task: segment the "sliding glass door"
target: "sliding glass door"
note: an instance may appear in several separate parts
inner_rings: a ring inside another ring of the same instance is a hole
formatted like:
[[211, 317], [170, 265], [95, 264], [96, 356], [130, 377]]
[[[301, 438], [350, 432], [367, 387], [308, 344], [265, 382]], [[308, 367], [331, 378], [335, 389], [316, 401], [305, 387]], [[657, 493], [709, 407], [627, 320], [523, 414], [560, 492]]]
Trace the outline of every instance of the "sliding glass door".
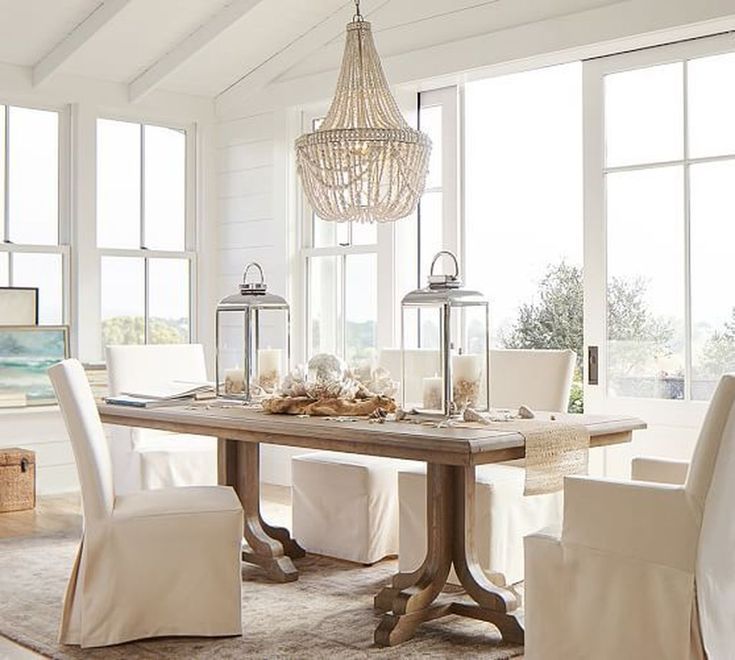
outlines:
[[585, 184], [585, 341], [587, 352], [585, 399], [588, 411], [638, 413], [651, 424], [697, 427], [721, 372], [735, 370], [735, 291], [731, 286], [730, 264], [735, 256], [735, 97], [735, 55], [731, 39], [712, 38], [586, 62], [584, 66]]

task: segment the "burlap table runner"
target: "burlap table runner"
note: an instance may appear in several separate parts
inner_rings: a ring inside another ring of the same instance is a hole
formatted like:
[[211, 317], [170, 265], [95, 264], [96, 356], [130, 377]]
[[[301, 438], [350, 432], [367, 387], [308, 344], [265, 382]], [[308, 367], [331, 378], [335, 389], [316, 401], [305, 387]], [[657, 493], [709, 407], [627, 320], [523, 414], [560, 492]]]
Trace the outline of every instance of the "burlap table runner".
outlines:
[[562, 490], [564, 477], [572, 475], [587, 474], [589, 453], [590, 438], [588, 430], [582, 426], [555, 421], [513, 419], [508, 421], [479, 423], [464, 423], [460, 425], [503, 431], [514, 431], [519, 433], [525, 438], [525, 480], [524, 495], [533, 495], [550, 493]]

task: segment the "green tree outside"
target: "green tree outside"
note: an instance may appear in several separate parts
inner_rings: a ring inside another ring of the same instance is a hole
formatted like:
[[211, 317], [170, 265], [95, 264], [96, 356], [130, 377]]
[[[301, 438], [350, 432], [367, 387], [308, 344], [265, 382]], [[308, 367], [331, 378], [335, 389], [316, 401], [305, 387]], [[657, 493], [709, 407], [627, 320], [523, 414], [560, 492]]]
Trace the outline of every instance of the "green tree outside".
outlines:
[[[501, 333], [500, 342], [505, 348], [528, 349], [571, 349], [577, 354], [577, 369], [570, 397], [569, 412], [583, 412], [582, 362], [584, 346], [583, 327], [583, 312], [584, 298], [582, 268], [562, 262], [548, 266], [539, 286], [536, 300], [521, 305], [515, 322], [507, 332]], [[654, 354], [665, 354], [674, 333], [671, 323], [654, 317], [648, 309], [645, 301], [646, 283], [640, 278], [629, 280], [614, 277], [608, 285], [608, 338], [615, 347], [615, 370], [630, 374]], [[735, 340], [735, 316], [732, 329]]]
[[[143, 317], [119, 316], [102, 321], [102, 331], [103, 345], [140, 344], [145, 343], [145, 325]], [[168, 344], [185, 343], [189, 341], [189, 323], [187, 318], [175, 319], [149, 318], [149, 343], [158, 344]]]

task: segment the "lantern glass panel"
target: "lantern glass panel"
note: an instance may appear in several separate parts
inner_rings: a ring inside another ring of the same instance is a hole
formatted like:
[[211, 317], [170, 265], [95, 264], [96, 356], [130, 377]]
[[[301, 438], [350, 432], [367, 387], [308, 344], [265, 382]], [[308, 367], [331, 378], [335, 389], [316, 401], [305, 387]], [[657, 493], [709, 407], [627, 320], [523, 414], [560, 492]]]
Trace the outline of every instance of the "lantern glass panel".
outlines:
[[403, 354], [402, 373], [399, 378], [401, 385], [402, 408], [424, 410], [434, 413], [441, 413], [444, 408], [444, 387], [439, 334], [441, 315], [441, 308], [419, 307], [403, 307]]
[[488, 338], [487, 307], [483, 304], [453, 309], [452, 338], [452, 381], [453, 401], [458, 409], [469, 407], [478, 411], [488, 410], [487, 374], [488, 364]]
[[261, 308], [253, 306], [247, 311], [238, 309], [218, 311], [218, 382], [220, 386], [219, 395], [248, 401], [277, 392], [281, 383], [289, 368], [289, 308]]
[[272, 394], [276, 392], [288, 371], [288, 311], [283, 309], [264, 309], [254, 309], [253, 316], [253, 322], [258, 324], [253, 330], [255, 339], [253, 343], [253, 352], [251, 360], [252, 367], [251, 372], [253, 381], [261, 391], [261, 394]]
[[217, 362], [218, 370], [217, 376], [219, 388], [219, 395], [236, 398], [246, 398], [245, 381], [245, 336], [244, 313], [240, 311], [218, 311], [217, 317], [218, 329], [218, 358]]

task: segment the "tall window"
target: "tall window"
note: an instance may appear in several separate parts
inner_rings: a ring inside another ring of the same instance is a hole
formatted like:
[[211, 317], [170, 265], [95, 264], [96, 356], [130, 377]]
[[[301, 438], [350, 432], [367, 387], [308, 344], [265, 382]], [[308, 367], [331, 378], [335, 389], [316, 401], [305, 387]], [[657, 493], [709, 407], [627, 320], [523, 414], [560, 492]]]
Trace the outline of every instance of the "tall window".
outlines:
[[583, 234], [582, 155], [582, 68], [580, 62], [470, 82], [465, 89], [465, 209], [464, 238], [467, 285], [484, 293], [491, 302], [491, 346], [503, 348], [573, 349], [578, 355], [577, 381], [570, 404], [573, 411], [582, 410], [581, 371], [583, 351], [583, 315], [582, 238]]
[[[378, 234], [376, 224], [326, 222], [307, 209], [304, 215], [304, 246], [302, 253], [305, 263], [307, 282], [307, 356], [325, 352], [340, 355], [350, 364], [355, 366], [375, 360], [377, 345], [378, 294], [377, 290]], [[321, 119], [313, 119], [312, 126], [315, 131]]]
[[[396, 225], [396, 241], [401, 255], [396, 262], [399, 300], [408, 291], [426, 286], [432, 260], [439, 250], [450, 250], [458, 254], [457, 195], [457, 90], [453, 87], [423, 92], [419, 96], [418, 126], [431, 139], [432, 147], [425, 187], [415, 216], [401, 220]], [[417, 310], [416, 315], [407, 315], [406, 341], [411, 345], [423, 348], [437, 348], [439, 344], [439, 324], [436, 315], [425, 310]], [[443, 262], [437, 265], [441, 272], [448, 266]], [[404, 249], [406, 245], [416, 246], [411, 250]]]
[[67, 270], [68, 258], [65, 231], [60, 222], [59, 149], [60, 117], [58, 112], [12, 106], [0, 106], [0, 258], [0, 286], [26, 286], [39, 288], [39, 323], [44, 324], [60, 324], [66, 320], [65, 298], [68, 282]]
[[178, 129], [99, 118], [97, 125], [97, 239], [101, 257], [101, 317], [103, 344], [186, 343], [191, 337], [191, 288], [194, 266], [193, 238], [188, 228], [186, 173], [187, 169], [186, 131]]
[[721, 373], [735, 369], [735, 295], [729, 285], [728, 267], [732, 260], [735, 230], [732, 219], [735, 212], [735, 133], [732, 128], [735, 98], [731, 83], [735, 73], [735, 52], [702, 57], [667, 59], [664, 63], [608, 73], [604, 78], [604, 172], [607, 249], [608, 320], [607, 327], [607, 395], [673, 399], [709, 400]]

